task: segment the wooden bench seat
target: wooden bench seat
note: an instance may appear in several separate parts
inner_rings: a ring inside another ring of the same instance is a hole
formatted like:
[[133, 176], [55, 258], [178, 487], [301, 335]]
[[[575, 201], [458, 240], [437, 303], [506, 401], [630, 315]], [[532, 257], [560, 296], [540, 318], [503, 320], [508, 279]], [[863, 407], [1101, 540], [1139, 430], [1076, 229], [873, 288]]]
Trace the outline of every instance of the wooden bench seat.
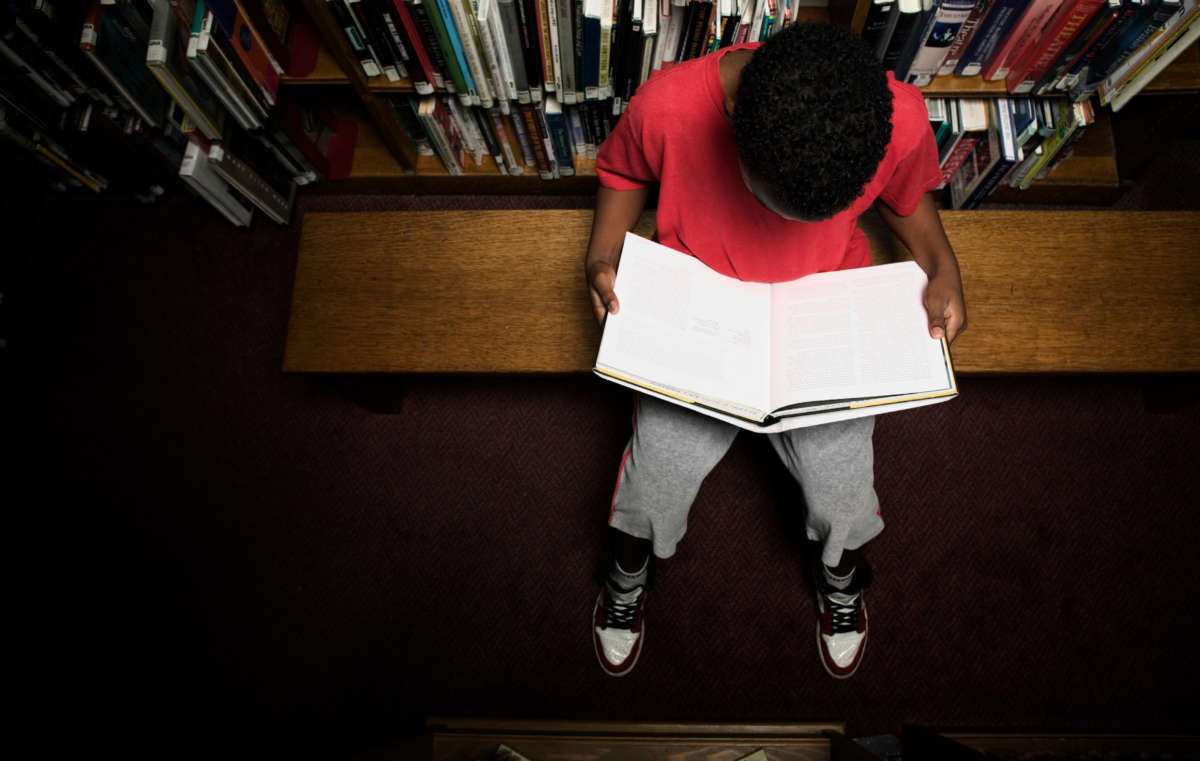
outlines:
[[[593, 213], [588, 210], [311, 213], [304, 218], [284, 361], [284, 371], [323, 373], [549, 373], [586, 371], [591, 369], [600, 335], [586, 295], [582, 262]], [[1040, 211], [943, 212], [942, 219], [961, 264], [970, 325], [951, 351], [959, 373], [1200, 372], [1200, 212]], [[877, 264], [908, 255], [873, 216], [863, 220]], [[646, 214], [636, 232], [650, 235], [654, 216]]]

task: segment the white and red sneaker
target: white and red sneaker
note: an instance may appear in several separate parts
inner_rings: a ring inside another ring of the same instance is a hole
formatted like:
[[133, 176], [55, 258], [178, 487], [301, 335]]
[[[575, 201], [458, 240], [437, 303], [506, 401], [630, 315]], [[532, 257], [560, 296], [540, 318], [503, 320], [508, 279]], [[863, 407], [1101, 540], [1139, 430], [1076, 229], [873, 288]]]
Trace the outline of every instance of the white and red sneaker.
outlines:
[[593, 641], [596, 654], [601, 666], [608, 675], [619, 677], [628, 674], [636, 664], [645, 640], [643, 620], [643, 605], [646, 594], [646, 587], [641, 585], [625, 591], [606, 581], [602, 586], [593, 610]]
[[844, 679], [853, 675], [861, 663], [867, 639], [868, 619], [863, 590], [870, 584], [871, 572], [865, 560], [861, 560], [847, 589], [840, 590], [828, 583], [819, 565], [815, 574], [819, 613], [817, 628], [817, 642], [822, 663], [826, 671], [835, 678]]

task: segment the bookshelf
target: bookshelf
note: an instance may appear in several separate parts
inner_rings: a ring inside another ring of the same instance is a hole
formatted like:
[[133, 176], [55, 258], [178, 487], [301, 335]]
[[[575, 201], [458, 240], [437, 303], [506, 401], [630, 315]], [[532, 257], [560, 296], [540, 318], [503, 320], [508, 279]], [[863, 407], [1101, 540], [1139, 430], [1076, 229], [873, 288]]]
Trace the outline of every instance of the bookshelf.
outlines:
[[[480, 165], [465, 166], [463, 176], [450, 176], [436, 157], [418, 155], [387, 106], [374, 96], [416, 93], [409, 82], [388, 83], [383, 77], [365, 78], [324, 0], [303, 0], [304, 7], [320, 34], [323, 46], [313, 72], [306, 77], [285, 79], [285, 86], [295, 88], [328, 85], [350, 88], [363, 99], [364, 108], [351, 115], [359, 121], [359, 150], [350, 179], [324, 185], [323, 190], [337, 192], [528, 194], [590, 194], [597, 186], [593, 161], [574, 156], [575, 176], [552, 181], [541, 180], [535, 172], [513, 177], [500, 175], [489, 156]], [[1073, 155], [1027, 191], [1000, 189], [988, 200], [1003, 203], [1107, 204], [1116, 198], [1121, 184], [1115, 154], [1114, 121], [1106, 109], [1098, 109], [1099, 118], [1076, 147]], [[1194, 45], [1143, 91], [1148, 95], [1171, 95], [1200, 92], [1200, 45]], [[989, 82], [980, 77], [938, 77], [922, 91], [930, 97], [999, 97], [1005, 94], [1004, 82]], [[798, 8], [799, 20], [852, 24], [864, 17], [871, 0], [831, 0], [827, 7]]]

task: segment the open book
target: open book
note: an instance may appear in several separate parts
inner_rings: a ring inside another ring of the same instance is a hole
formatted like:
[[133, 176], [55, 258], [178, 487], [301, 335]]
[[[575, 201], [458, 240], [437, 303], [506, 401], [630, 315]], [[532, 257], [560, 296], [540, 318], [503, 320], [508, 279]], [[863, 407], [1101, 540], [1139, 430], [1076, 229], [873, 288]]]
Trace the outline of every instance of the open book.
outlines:
[[740, 281], [717, 273], [695, 258], [627, 233], [615, 287], [621, 310], [607, 316], [594, 371], [600, 376], [756, 432], [773, 432], [941, 402], [958, 394], [946, 340], [930, 338], [922, 298], [928, 278], [914, 261], [810, 275], [793, 281], [769, 284]]

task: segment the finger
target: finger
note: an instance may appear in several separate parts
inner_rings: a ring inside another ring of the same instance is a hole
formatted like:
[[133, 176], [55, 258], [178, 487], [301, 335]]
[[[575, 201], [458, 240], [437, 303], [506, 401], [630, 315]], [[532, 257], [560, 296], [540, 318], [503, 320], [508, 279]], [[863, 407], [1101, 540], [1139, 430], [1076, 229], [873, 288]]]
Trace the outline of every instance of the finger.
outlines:
[[593, 291], [609, 313], [617, 313], [619, 305], [614, 289], [615, 279], [615, 275], [610, 271], [601, 271], [594, 276], [592, 285]]
[[966, 324], [964, 318], [958, 310], [951, 309], [947, 310], [946, 323], [946, 332], [947, 342], [951, 342], [966, 329]]
[[929, 312], [929, 332], [932, 338], [937, 339], [941, 339], [947, 332], [947, 321], [945, 315]]

